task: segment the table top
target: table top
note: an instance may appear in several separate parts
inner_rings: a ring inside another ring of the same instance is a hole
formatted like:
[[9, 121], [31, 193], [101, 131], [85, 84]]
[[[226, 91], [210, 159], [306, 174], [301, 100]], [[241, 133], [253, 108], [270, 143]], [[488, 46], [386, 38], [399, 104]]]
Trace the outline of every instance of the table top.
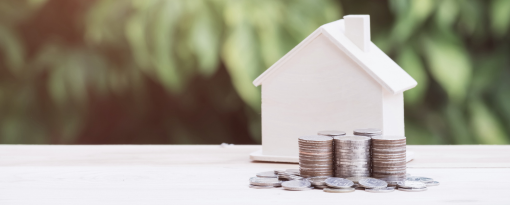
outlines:
[[248, 187], [248, 179], [259, 172], [280, 169], [298, 168], [298, 164], [259, 162], [249, 161], [249, 154], [262, 148], [257, 145], [234, 145], [230, 146], [208, 145], [187, 146], [171, 145], [0, 145], [0, 204], [151, 204], [294, 204], [337, 203], [376, 204], [442, 204], [510, 204], [510, 146], [483, 145], [449, 146], [408, 146], [408, 150], [415, 151], [415, 159], [408, 163], [407, 171], [413, 175], [430, 177], [440, 182], [441, 186], [431, 187], [426, 192], [414, 192], [370, 193], [358, 190], [352, 193], [326, 193], [320, 190], [304, 191], [286, 191], [281, 189], [252, 189]]

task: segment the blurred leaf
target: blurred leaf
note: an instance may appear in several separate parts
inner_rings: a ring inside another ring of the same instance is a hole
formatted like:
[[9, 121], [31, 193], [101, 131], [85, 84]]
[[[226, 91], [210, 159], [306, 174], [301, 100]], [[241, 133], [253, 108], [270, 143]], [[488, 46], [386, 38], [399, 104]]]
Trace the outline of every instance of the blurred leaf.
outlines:
[[453, 136], [454, 143], [457, 144], [473, 144], [474, 142], [472, 138], [472, 134], [468, 128], [469, 127], [468, 123], [467, 118], [463, 112], [461, 107], [453, 104], [450, 104], [446, 107], [445, 112], [447, 121], [449, 126], [448, 131], [451, 136]]
[[405, 99], [406, 103], [413, 105], [421, 101], [427, 89], [428, 85], [428, 77], [422, 62], [420, 58], [414, 50], [410, 47], [405, 47], [401, 52], [397, 60], [398, 64], [410, 75], [418, 82], [418, 86], [412, 89], [405, 92]]
[[426, 55], [430, 68], [431, 73], [435, 80], [445, 89], [449, 96], [454, 102], [459, 103], [465, 98], [471, 79], [471, 64], [469, 60], [468, 55], [463, 48], [455, 44], [450, 41], [446, 41], [437, 37], [436, 39], [429, 39], [424, 42]]
[[9, 29], [1, 25], [0, 26], [0, 47], [5, 57], [6, 63], [8, 67], [12, 73], [17, 75], [21, 74], [20, 68], [21, 69], [24, 63], [24, 50], [22, 45], [16, 34]]
[[483, 144], [504, 144], [508, 143], [508, 137], [507, 139], [502, 125], [486, 106], [481, 102], [476, 100], [470, 102], [469, 105], [470, 112], [472, 116], [471, 121], [471, 125], [473, 129], [476, 134], [478, 141]]
[[158, 15], [155, 23], [155, 27], [153, 39], [153, 46], [155, 47], [154, 58], [155, 56], [156, 77], [159, 78], [161, 83], [168, 89], [175, 92], [181, 91], [183, 87], [183, 80], [178, 71], [174, 61], [172, 47], [173, 49], [173, 39], [175, 31], [175, 24], [178, 20], [182, 6], [180, 1], [162, 1], [161, 10], [157, 13]]
[[145, 25], [146, 25], [144, 21], [143, 14], [139, 13], [139, 14], [132, 16], [127, 20], [125, 30], [125, 34], [127, 39], [130, 44], [133, 55], [136, 63], [142, 68], [148, 68], [151, 64], [151, 58], [146, 40], [145, 32]]
[[503, 37], [506, 32], [507, 32], [510, 25], [510, 1], [506, 0], [493, 0], [490, 8], [491, 26], [492, 30], [497, 37]]
[[458, 1], [451, 0], [448, 0], [444, 1], [440, 1], [436, 13], [436, 23], [442, 27], [448, 27], [452, 25], [456, 19], [457, 15], [458, 15], [459, 11]]
[[391, 33], [392, 41], [399, 44], [406, 42], [417, 28], [425, 21], [434, 9], [435, 3], [437, 1], [427, 0], [416, 0], [412, 1], [409, 1], [409, 4], [405, 3], [401, 1], [395, 1], [392, 8], [400, 10], [398, 12], [397, 21]]
[[257, 52], [258, 48], [253, 30], [245, 23], [241, 23], [235, 27], [225, 42], [222, 56], [232, 77], [233, 84], [242, 99], [246, 102], [255, 110], [260, 110], [260, 90], [255, 87], [251, 82], [257, 77], [259, 69], [261, 71], [260, 58]]
[[483, 24], [485, 20], [485, 16], [480, 8], [485, 7], [481, 3], [479, 3], [483, 1], [472, 0], [470, 1], [461, 1], [458, 5], [460, 8], [460, 23], [464, 30], [465, 31], [470, 35], [471, 35], [478, 31], [482, 31], [485, 29]]
[[220, 32], [222, 29], [221, 25], [217, 21], [210, 8], [205, 8], [209, 6], [208, 4], [202, 3], [197, 11], [194, 23], [192, 24], [190, 34], [191, 32], [191, 46], [196, 54], [198, 58], [200, 72], [206, 76], [210, 76], [217, 71], [219, 60]]

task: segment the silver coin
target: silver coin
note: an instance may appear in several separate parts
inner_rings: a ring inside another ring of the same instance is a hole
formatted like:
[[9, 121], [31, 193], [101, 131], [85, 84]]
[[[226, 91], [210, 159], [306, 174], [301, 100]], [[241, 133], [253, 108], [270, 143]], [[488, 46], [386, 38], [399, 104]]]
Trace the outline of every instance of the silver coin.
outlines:
[[351, 181], [347, 179], [334, 177], [330, 177], [325, 180], [326, 185], [330, 187], [337, 188], [348, 188], [354, 185], [355, 184]]
[[294, 180], [300, 180], [305, 179], [303, 177], [294, 175], [290, 175], [286, 177], [289, 179]]
[[268, 171], [266, 172], [261, 172], [256, 174], [257, 177], [266, 178], [277, 178], [277, 175], [273, 172], [275, 171]]
[[406, 178], [406, 180], [411, 181], [415, 181], [424, 182], [433, 181], [433, 179], [431, 178], [426, 177], [414, 176], [410, 176]]
[[371, 178], [366, 178], [368, 179], [363, 179], [359, 180], [359, 184], [364, 187], [367, 188], [382, 188], [387, 186], [387, 182], [386, 182], [382, 180]]
[[319, 185], [313, 185], [313, 187], [317, 189], [321, 189], [328, 188], [328, 186], [323, 185], [325, 186]]
[[318, 135], [327, 136], [341, 136], [346, 135], [346, 133], [342, 131], [334, 130], [325, 130], [327, 131], [322, 131], [318, 132]]
[[260, 189], [271, 189], [276, 187], [273, 186], [263, 186], [253, 185], [249, 185], [249, 188]]
[[320, 186], [324, 186], [326, 185], [325, 180], [330, 177], [324, 176], [316, 176], [318, 177], [314, 177], [308, 178], [308, 182], [309, 180], [311, 184], [315, 186], [317, 185]]
[[339, 189], [331, 188], [324, 188], [323, 190], [324, 192], [333, 193], [346, 193], [353, 192], [357, 189], [350, 187], [348, 188], [343, 188]]
[[251, 185], [266, 186], [281, 186], [281, 184], [282, 182], [276, 178], [267, 178], [253, 177], [249, 179]]
[[373, 136], [372, 138], [372, 142], [374, 143], [378, 143], [379, 141], [384, 142], [385, 140], [387, 144], [389, 140], [390, 141], [402, 141], [406, 140], [406, 137], [404, 136], [384, 136], [378, 135], [380, 136]]
[[424, 182], [427, 187], [434, 186], [438, 186], [440, 183], [437, 181], [426, 181], [428, 182]]
[[395, 191], [395, 188], [393, 187], [385, 187], [381, 188], [370, 188], [372, 189], [366, 188], [365, 191], [375, 193], [387, 193]]
[[422, 182], [418, 181], [411, 181], [405, 180], [407, 181], [404, 181], [397, 183], [399, 187], [406, 188], [413, 188], [418, 189], [425, 188], [426, 186], [426, 184]]
[[359, 180], [371, 178], [372, 177], [351, 177], [347, 178], [347, 179], [352, 181], [357, 184], [358, 182], [359, 184]]
[[356, 129], [352, 132], [356, 135], [358, 134], [361, 135], [380, 135], [382, 134], [382, 130], [375, 128], [366, 128], [362, 129]]
[[398, 188], [399, 191], [416, 192], [426, 191], [427, 190], [426, 186], [425, 188]]
[[311, 186], [311, 183], [307, 180], [291, 180], [293, 181], [288, 181], [284, 182], [281, 184], [284, 189], [291, 190], [309, 190]]
[[275, 175], [276, 174], [285, 173], [285, 170], [274, 170]]
[[315, 135], [311, 136], [303, 136], [298, 139], [302, 142], [309, 142], [307, 141], [313, 142], [317, 142], [332, 141], [332, 138], [330, 137]]

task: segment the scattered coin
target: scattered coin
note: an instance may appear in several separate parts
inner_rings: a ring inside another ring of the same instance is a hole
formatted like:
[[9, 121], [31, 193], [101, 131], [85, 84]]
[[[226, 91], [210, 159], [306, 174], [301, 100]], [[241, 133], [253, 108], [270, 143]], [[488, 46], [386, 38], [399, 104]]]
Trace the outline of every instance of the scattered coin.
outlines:
[[260, 189], [271, 189], [276, 187], [273, 186], [261, 186], [253, 185], [249, 185], [249, 188]]
[[399, 191], [416, 192], [426, 191], [427, 190], [426, 186], [425, 188], [398, 188]]
[[267, 178], [253, 177], [251, 178], [250, 179], [250, 183], [251, 185], [264, 186], [281, 186], [281, 183], [283, 183], [276, 178]]
[[309, 181], [305, 180], [293, 180], [291, 181], [287, 181], [282, 183], [281, 185], [283, 188], [283, 189], [295, 191], [309, 190], [313, 189], [311, 188], [311, 184]]
[[433, 181], [433, 179], [431, 178], [426, 177], [414, 176], [408, 176], [406, 179], [406, 180], [411, 181], [417, 181], [424, 182]]
[[333, 188], [324, 188], [323, 190], [324, 192], [333, 193], [346, 193], [353, 192], [357, 189], [353, 188], [343, 188], [339, 189]]
[[330, 177], [325, 180], [326, 185], [333, 188], [349, 188], [353, 186], [354, 184], [353, 182], [347, 179], [334, 177]]
[[266, 172], [261, 172], [256, 174], [257, 177], [266, 178], [275, 178], [279, 177], [273, 172], [275, 171], [268, 171]]
[[425, 183], [418, 181], [409, 181], [408, 180], [401, 182], [397, 183], [399, 188], [411, 188], [418, 189], [425, 188], [427, 187]]
[[309, 180], [311, 184], [315, 186], [326, 186], [325, 180], [330, 177], [324, 176], [317, 176], [319, 177], [314, 177], [308, 178], [308, 182]]
[[395, 191], [395, 188], [393, 187], [385, 187], [381, 188], [366, 188], [365, 191], [375, 193], [387, 193]]
[[424, 182], [427, 187], [434, 186], [438, 186], [440, 183], [437, 181], [427, 181], [429, 182]]
[[382, 180], [372, 178], [368, 178], [366, 179], [361, 179], [359, 182], [360, 185], [366, 188], [383, 188], [387, 186], [387, 182], [386, 182]]
[[372, 177], [350, 177], [346, 179], [350, 180], [356, 184], [360, 183], [359, 182], [359, 180], [371, 178]]

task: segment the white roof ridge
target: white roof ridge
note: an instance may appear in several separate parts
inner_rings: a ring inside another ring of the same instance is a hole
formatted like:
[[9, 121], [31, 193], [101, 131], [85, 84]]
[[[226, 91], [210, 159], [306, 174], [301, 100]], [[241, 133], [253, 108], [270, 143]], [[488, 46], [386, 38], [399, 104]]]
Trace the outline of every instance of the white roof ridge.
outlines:
[[323, 25], [315, 31], [285, 55], [253, 81], [253, 85], [257, 86], [261, 85], [263, 81], [282, 65], [290, 59], [303, 48], [310, 43], [321, 34], [324, 34], [334, 44], [340, 49], [361, 67], [384, 88], [394, 94], [400, 93], [410, 89], [416, 86], [417, 82], [397, 64], [375, 45], [376, 44], [371, 43], [370, 52], [364, 52], [351, 42], [344, 34], [344, 24], [343, 19]]

